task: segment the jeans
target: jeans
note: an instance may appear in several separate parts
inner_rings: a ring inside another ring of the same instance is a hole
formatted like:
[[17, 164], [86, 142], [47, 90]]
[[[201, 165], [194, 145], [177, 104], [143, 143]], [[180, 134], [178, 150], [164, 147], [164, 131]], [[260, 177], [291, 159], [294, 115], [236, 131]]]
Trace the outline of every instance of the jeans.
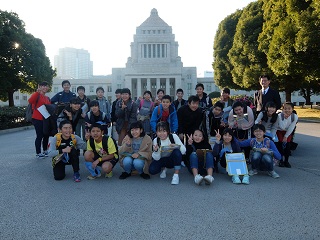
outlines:
[[32, 123], [34, 126], [36, 133], [35, 146], [36, 150], [36, 154], [42, 153], [41, 152], [41, 144], [42, 142], [43, 150], [44, 151], [46, 151], [48, 147], [49, 135], [44, 135], [43, 125], [43, 121], [42, 120], [32, 119]]
[[123, 160], [123, 167], [126, 173], [131, 173], [132, 170], [137, 170], [139, 174], [141, 174], [143, 173], [143, 169], [145, 164], [145, 161], [140, 159], [134, 159], [131, 157], [125, 157]]
[[[193, 151], [190, 155], [189, 160], [190, 158], [190, 165], [191, 169], [194, 168], [198, 169], [199, 161], [197, 154], [194, 152]], [[206, 169], [213, 168], [213, 156], [211, 152], [207, 152], [206, 155], [206, 162], [205, 160], [206, 167], [205, 167]]]
[[152, 175], [154, 175], [160, 173], [161, 169], [164, 167], [169, 168], [173, 168], [176, 170], [180, 170], [181, 168], [182, 155], [179, 149], [174, 149], [169, 157], [160, 158], [157, 162], [157, 160], [153, 160], [150, 165], [149, 169], [149, 173]]
[[271, 171], [273, 170], [273, 158], [270, 154], [266, 153], [263, 153], [258, 151], [252, 153], [251, 158], [252, 169], [258, 169], [262, 170]]

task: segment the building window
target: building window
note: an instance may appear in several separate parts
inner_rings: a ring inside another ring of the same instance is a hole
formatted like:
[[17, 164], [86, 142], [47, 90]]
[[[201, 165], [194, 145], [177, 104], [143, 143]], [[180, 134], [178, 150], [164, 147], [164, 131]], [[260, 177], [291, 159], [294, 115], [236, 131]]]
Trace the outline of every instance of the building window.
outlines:
[[152, 33], [151, 32], [151, 30], [148, 30], [148, 34]]
[[153, 34], [157, 33], [156, 32], [156, 30], [153, 30]]
[[192, 84], [191, 83], [187, 83], [187, 90], [191, 90]]
[[160, 44], [157, 44], [157, 58], [160, 58]]
[[76, 87], [74, 85], [72, 88], [72, 92], [76, 93], [77, 91], [76, 92]]
[[89, 92], [92, 93], [94, 92], [94, 86], [90, 86], [89, 88]]
[[23, 100], [27, 100], [27, 96], [23, 96]]
[[206, 88], [207, 91], [210, 92], [211, 92], [211, 85], [209, 83]]
[[161, 34], [161, 30], [158, 30], [158, 34]]
[[166, 32], [166, 30], [163, 30], [163, 34], [167, 33]]
[[108, 92], [112, 92], [112, 87], [110, 86], [108, 86], [107, 89]]
[[19, 100], [19, 95], [14, 97], [16, 98], [14, 99]]
[[151, 58], [151, 44], [148, 44], [148, 58]]
[[160, 57], [164, 58], [165, 56], [165, 46], [167, 45], [163, 44], [162, 45], [162, 56]]
[[54, 93], [58, 93], [58, 87], [54, 87]]
[[156, 44], [152, 44], [153, 49], [152, 53], [153, 51], [153, 58], [157, 57], [156, 56]]
[[117, 84], [117, 89], [121, 89], [121, 87], [122, 89], [121, 84]]
[[147, 58], [147, 44], [144, 44], [143, 47], [143, 55], [144, 53], [143, 57], [146, 58]]
[[144, 30], [141, 32], [144, 34], [147, 32]]
[[187, 79], [191, 79], [191, 74], [187, 74]]

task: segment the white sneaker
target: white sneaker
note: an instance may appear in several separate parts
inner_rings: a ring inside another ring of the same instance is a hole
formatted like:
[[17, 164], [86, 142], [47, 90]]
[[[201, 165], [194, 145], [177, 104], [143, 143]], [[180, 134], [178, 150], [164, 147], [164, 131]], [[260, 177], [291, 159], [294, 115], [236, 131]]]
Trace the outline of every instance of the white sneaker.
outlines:
[[200, 185], [201, 185], [202, 181], [203, 183], [204, 178], [199, 174], [197, 174], [194, 178], [194, 180], [195, 184]]
[[166, 173], [167, 169], [165, 168], [164, 168], [160, 175], [160, 178], [164, 179], [165, 177], [166, 179]]
[[274, 171], [268, 171], [268, 175], [272, 177], [273, 178], [279, 178], [280, 177], [279, 174], [278, 174]]
[[179, 175], [178, 174], [174, 174], [172, 178], [171, 184], [174, 185], [180, 184], [179, 183]]
[[249, 176], [252, 176], [258, 174], [258, 170], [257, 169], [253, 169], [248, 172]]
[[209, 175], [208, 175], [204, 177], [204, 180], [206, 185], [210, 185], [214, 180], [213, 176]]
[[183, 167], [187, 167], [186, 166], [184, 162], [183, 160], [181, 163], [182, 168]]

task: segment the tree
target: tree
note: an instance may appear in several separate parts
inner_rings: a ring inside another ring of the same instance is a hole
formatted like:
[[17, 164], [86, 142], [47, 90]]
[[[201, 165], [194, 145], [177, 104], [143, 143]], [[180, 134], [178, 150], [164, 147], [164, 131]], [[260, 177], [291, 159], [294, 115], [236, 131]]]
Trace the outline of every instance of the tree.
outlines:
[[9, 106], [14, 106], [13, 93], [19, 89], [23, 92], [31, 93], [36, 90], [38, 84], [43, 81], [47, 81], [51, 86], [52, 79], [55, 75], [55, 70], [52, 69], [49, 58], [46, 56], [45, 47], [40, 39], [35, 38], [33, 35], [25, 32], [25, 25], [23, 21], [19, 19], [18, 15], [15, 13], [3, 11], [0, 10], [0, 91], [0, 98], [3, 100], [9, 100]]
[[242, 13], [242, 10], [237, 10], [236, 12], [228, 16], [222, 21], [220, 23], [217, 31], [215, 37], [214, 42], [213, 53], [214, 61], [212, 65], [213, 66], [215, 82], [220, 88], [227, 87], [234, 89], [240, 89], [240, 86], [233, 82], [231, 71], [232, 71], [233, 67], [229, 60], [228, 53], [232, 46], [237, 24], [240, 17]]
[[[316, 11], [314, 7], [316, 1], [306, 0], [308, 1], [287, 0], [283, 1], [271, 0], [264, 0], [263, 8], [265, 19], [263, 30], [259, 37], [259, 47], [267, 56], [269, 66], [276, 75], [279, 85], [279, 90], [284, 90], [286, 93], [286, 100], [291, 101], [291, 92], [305, 87], [307, 82], [319, 79], [319, 71], [317, 63], [320, 59], [319, 48], [320, 44], [310, 39], [314, 37], [319, 37], [319, 15], [314, 14]], [[309, 90], [310, 83], [305, 90]]]
[[266, 54], [258, 49], [258, 37], [262, 30], [263, 20], [262, 1], [251, 2], [247, 7], [245, 7], [237, 25], [236, 32], [234, 38], [233, 45], [228, 54], [228, 56], [233, 67], [232, 72], [233, 81], [243, 89], [250, 90], [259, 88], [258, 76], [262, 73], [268, 73], [270, 76], [271, 71], [267, 63]]

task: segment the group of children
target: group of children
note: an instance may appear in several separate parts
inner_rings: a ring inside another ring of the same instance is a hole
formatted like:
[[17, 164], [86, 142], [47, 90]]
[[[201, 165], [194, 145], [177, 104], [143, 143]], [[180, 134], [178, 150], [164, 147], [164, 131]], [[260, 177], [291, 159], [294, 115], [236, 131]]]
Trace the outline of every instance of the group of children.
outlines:
[[[123, 171], [119, 178], [124, 179], [136, 174], [140, 175], [144, 179], [150, 179], [150, 175], [160, 174], [160, 178], [166, 178], [167, 168], [174, 168], [171, 184], [179, 184], [179, 171], [184, 164], [194, 176], [194, 182], [199, 185], [203, 182], [210, 185], [214, 179], [212, 173], [227, 167], [226, 154], [244, 152], [247, 160], [251, 163], [251, 170], [240, 179], [239, 175], [232, 175], [232, 182], [236, 184], [250, 184], [249, 177], [265, 170], [272, 178], [279, 178], [278, 174], [274, 171], [275, 159], [279, 161], [279, 167], [289, 167], [290, 144], [295, 126], [298, 119], [297, 115], [293, 113], [293, 103], [284, 103], [282, 113], [276, 113], [276, 108], [272, 102], [268, 103], [265, 110], [255, 118], [252, 109], [241, 102], [230, 103], [228, 89], [224, 89], [221, 100], [212, 105], [207, 102], [207, 96], [203, 91], [203, 86], [199, 85], [197, 91], [199, 95], [190, 96], [187, 101], [180, 98], [173, 102], [169, 95], [165, 95], [163, 90], [159, 91], [157, 101], [153, 102], [151, 92], [145, 91], [143, 97], [135, 101], [131, 100], [131, 91], [126, 88], [118, 91], [116, 100], [111, 106], [103, 96], [103, 88], [97, 89], [97, 99], [90, 102], [81, 102], [79, 98], [72, 98], [69, 105], [62, 111], [59, 126], [59, 132], [55, 137], [51, 138], [47, 155], [52, 158], [54, 177], [58, 181], [65, 177], [65, 165], [72, 164], [74, 172], [74, 181], [78, 182], [81, 180], [79, 172], [79, 149], [84, 149], [85, 165], [89, 173], [88, 179], [92, 180], [101, 176], [101, 168], [107, 177], [112, 177], [112, 170], [119, 160]], [[112, 123], [118, 134], [117, 142], [114, 135], [108, 136], [108, 130]], [[85, 98], [84, 91], [81, 87], [82, 98]], [[79, 129], [86, 129], [82, 133]]]

